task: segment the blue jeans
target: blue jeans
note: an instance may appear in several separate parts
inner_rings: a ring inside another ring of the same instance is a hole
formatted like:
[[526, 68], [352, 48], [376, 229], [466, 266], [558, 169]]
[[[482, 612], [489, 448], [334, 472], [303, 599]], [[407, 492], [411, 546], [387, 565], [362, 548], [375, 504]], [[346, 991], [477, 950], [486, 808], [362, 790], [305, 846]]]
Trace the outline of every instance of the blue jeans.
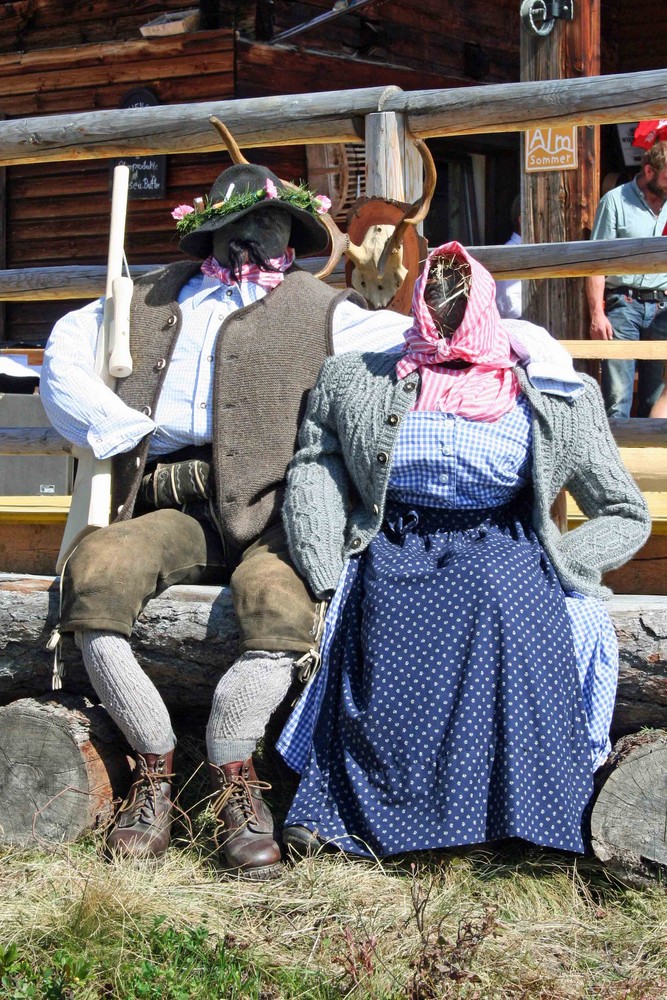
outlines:
[[[663, 388], [663, 374], [665, 363], [661, 361], [624, 361], [602, 361], [602, 389], [608, 417], [629, 417], [632, 404], [635, 369], [636, 364], [638, 375], [637, 406], [637, 417], [647, 417]], [[667, 302], [656, 303], [652, 302], [642, 303], [624, 294], [613, 293], [606, 296], [606, 314], [613, 328], [615, 340], [631, 340], [638, 341], [667, 339]]]

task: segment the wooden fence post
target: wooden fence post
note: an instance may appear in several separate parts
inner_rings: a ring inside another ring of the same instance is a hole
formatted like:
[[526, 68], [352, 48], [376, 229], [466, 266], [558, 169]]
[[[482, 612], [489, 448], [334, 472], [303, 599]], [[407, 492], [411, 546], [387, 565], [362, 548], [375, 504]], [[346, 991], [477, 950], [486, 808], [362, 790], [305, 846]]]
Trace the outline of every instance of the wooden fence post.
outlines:
[[[526, 243], [555, 243], [588, 239], [599, 194], [599, 128], [580, 124], [577, 129], [578, 165], [575, 169], [553, 169], [532, 173], [522, 172], [522, 236]], [[573, 20], [557, 20], [550, 34], [538, 35], [522, 24], [521, 30], [521, 80], [538, 82], [597, 76], [600, 72], [600, 0], [578, 0]], [[588, 331], [588, 316], [582, 279], [560, 278], [541, 282], [529, 281], [524, 283], [523, 317], [544, 326], [558, 339], [584, 339]], [[524, 132], [521, 144], [524, 159], [527, 136]]]
[[421, 159], [410, 138], [405, 115], [393, 112], [367, 114], [365, 121], [366, 165], [366, 196], [384, 198], [400, 201], [414, 202], [421, 196], [423, 176]]

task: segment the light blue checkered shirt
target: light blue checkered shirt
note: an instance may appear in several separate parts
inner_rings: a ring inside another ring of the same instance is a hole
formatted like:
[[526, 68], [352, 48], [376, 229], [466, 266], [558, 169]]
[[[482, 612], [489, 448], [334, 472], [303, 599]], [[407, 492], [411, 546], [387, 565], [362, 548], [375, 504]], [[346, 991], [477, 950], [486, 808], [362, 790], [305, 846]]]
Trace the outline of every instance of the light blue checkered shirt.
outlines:
[[[64, 316], [55, 326], [46, 347], [42, 369], [40, 392], [48, 417], [59, 433], [76, 445], [90, 447], [99, 460], [130, 450], [148, 434], [152, 434], [150, 456], [165, 454], [187, 445], [201, 445], [212, 440], [212, 386], [214, 346], [221, 324], [230, 313], [263, 297], [267, 291], [252, 281], [230, 286], [222, 285], [216, 278], [197, 274], [182, 289], [178, 300], [183, 316], [182, 328], [167, 372], [154, 419], [130, 408], [94, 374], [94, 354], [103, 313], [103, 299]], [[412, 324], [409, 318], [387, 310], [372, 313], [344, 300], [336, 307], [333, 320], [333, 345], [335, 355], [351, 350], [381, 351], [394, 349], [404, 344], [403, 332]]]

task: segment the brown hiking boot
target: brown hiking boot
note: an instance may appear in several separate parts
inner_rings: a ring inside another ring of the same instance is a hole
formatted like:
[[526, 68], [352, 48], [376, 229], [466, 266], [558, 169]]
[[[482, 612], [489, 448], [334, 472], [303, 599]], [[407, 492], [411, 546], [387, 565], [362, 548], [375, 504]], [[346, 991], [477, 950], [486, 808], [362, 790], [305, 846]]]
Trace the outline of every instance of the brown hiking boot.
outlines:
[[282, 873], [281, 850], [276, 840], [272, 815], [262, 796], [262, 791], [270, 790], [271, 785], [259, 781], [254, 769], [252, 757], [243, 762], [239, 761], [219, 766], [209, 763], [209, 767], [214, 790], [212, 805], [218, 824], [215, 835], [215, 841], [226, 869], [250, 879], [265, 880], [279, 877]]
[[106, 846], [108, 851], [123, 857], [142, 859], [163, 857], [169, 845], [173, 808], [171, 800], [171, 793], [173, 750], [163, 755], [136, 753], [136, 777], [126, 798], [117, 811], [115, 826], [107, 838]]

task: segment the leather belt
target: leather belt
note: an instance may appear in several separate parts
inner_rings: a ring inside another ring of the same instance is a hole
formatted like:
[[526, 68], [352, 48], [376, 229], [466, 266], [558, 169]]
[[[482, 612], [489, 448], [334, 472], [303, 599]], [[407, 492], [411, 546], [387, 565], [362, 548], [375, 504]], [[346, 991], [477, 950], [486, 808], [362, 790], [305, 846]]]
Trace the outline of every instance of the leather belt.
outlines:
[[667, 301], [667, 290], [659, 289], [651, 289], [637, 288], [626, 286], [615, 286], [606, 289], [605, 294], [606, 297], [613, 294], [622, 294], [634, 299], [640, 303], [653, 302], [660, 302]]

